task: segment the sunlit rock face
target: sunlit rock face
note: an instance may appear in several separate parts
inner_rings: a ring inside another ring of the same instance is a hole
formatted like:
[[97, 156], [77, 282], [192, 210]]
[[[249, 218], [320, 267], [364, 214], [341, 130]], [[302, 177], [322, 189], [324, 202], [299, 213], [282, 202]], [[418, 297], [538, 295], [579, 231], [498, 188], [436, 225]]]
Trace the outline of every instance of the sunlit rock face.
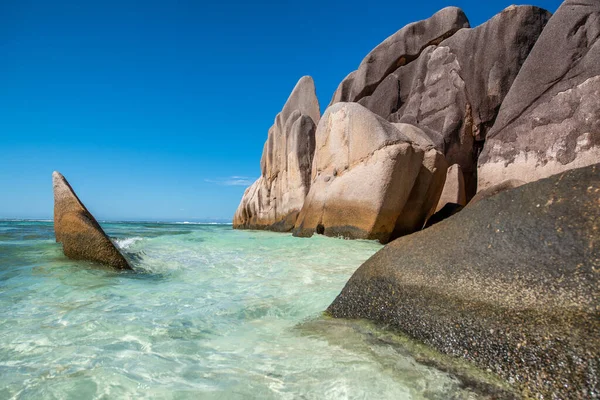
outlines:
[[58, 172], [53, 172], [54, 207], [54, 225], [56, 241], [62, 243], [64, 253], [67, 257], [78, 260], [86, 260], [101, 263], [117, 269], [128, 270], [132, 269], [126, 260], [104, 232], [96, 220], [79, 199], [63, 175]]
[[494, 125], [489, 134], [478, 163], [478, 189], [483, 190], [506, 180], [515, 179], [529, 182], [574, 168], [597, 163], [600, 157], [600, 2], [593, 0], [566, 0], [550, 20], [520, 71], [504, 101]]
[[274, 125], [269, 129], [261, 160], [261, 177], [247, 189], [234, 216], [233, 224], [236, 229], [265, 229], [284, 232], [292, 230], [310, 187], [310, 176], [315, 143], [315, 130], [320, 118], [319, 104], [316, 96], [314, 83], [311, 77], [306, 76], [301, 78], [290, 95], [282, 110], [276, 117]]
[[392, 124], [357, 103], [337, 103], [328, 108], [320, 122], [316, 134], [316, 145], [312, 168], [312, 180], [310, 190], [294, 229], [294, 234], [298, 236], [311, 236], [315, 233], [350, 238], [375, 239], [385, 243], [395, 236], [414, 232], [422, 227], [427, 217], [434, 210], [443, 188], [447, 165], [442, 155], [434, 149], [430, 140], [419, 128], [405, 124]]

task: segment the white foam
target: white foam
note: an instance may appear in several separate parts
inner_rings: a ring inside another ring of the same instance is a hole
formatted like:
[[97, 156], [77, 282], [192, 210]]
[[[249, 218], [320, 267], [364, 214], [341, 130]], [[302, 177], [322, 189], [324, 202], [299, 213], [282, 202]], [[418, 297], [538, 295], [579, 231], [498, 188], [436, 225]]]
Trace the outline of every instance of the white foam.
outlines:
[[128, 248], [135, 243], [141, 240], [143, 240], [143, 238], [139, 237], [134, 237], [130, 238], [116, 239], [114, 241], [117, 246], [122, 249], [126, 249]]

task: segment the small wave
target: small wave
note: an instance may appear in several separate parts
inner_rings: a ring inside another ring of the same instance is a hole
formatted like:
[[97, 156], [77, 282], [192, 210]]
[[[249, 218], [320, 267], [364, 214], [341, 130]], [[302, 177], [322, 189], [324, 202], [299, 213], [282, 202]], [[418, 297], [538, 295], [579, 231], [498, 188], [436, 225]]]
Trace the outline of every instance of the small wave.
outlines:
[[183, 224], [188, 225], [186, 224], [195, 225], [232, 225], [232, 223], [231, 222], [227, 223], [223, 222], [194, 222], [184, 221], [182, 222], [173, 222], [176, 224]]
[[143, 240], [143, 238], [139, 237], [134, 237], [130, 238], [116, 239], [114, 241], [117, 246], [121, 249], [126, 249], [128, 248], [135, 243], [141, 240]]

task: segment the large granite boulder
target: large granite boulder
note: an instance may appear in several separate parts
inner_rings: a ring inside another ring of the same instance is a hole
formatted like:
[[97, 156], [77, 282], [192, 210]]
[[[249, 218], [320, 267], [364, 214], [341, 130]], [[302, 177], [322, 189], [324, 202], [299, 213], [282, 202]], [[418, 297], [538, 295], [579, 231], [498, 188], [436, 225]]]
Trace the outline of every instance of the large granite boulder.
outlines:
[[310, 187], [311, 166], [315, 143], [314, 134], [321, 115], [312, 77], [305, 76], [299, 80], [280, 113], [276, 116], [274, 125], [270, 128], [261, 159], [261, 177], [247, 189], [235, 214], [233, 222], [234, 228], [263, 229], [285, 232], [292, 230]]
[[[398, 111], [383, 116], [391, 121], [409, 123], [420, 127], [432, 138], [438, 150], [442, 151], [450, 164], [459, 164], [464, 175], [467, 199], [474, 195], [477, 189], [476, 185], [477, 159], [489, 130], [493, 123], [500, 107], [513, 82], [551, 15], [547, 10], [531, 6], [511, 6], [476, 28], [461, 30], [437, 45], [426, 48], [417, 59], [393, 72], [375, 91], [372, 98], [361, 100], [378, 112]], [[397, 94], [390, 96], [385, 94], [393, 91], [395, 85]]]
[[397, 239], [378, 252], [358, 269], [328, 309], [328, 313], [335, 317], [370, 319], [405, 333], [445, 353], [472, 361], [479, 367], [493, 371], [522, 390], [525, 397], [550, 398], [599, 398], [600, 391], [600, 164], [564, 173], [500, 193], [470, 206], [450, 218], [417, 233]]
[[337, 103], [328, 108], [317, 128], [315, 153], [312, 168], [312, 181], [309, 192], [294, 229], [295, 236], [310, 236], [315, 233], [350, 238], [375, 239], [385, 244], [396, 231], [398, 235], [413, 232], [421, 228], [436, 205], [444, 183], [447, 165], [441, 154], [434, 149], [432, 143], [420, 129], [406, 124], [392, 124], [356, 103]]
[[566, 0], [550, 20], [520, 71], [504, 101], [479, 159], [478, 174], [478, 191], [493, 185], [514, 178], [529, 182], [566, 170], [600, 162], [600, 3], [596, 0]]
[[92, 261], [108, 265], [114, 268], [124, 270], [131, 270], [131, 267], [102, 229], [96, 220], [79, 199], [63, 175], [58, 172], [53, 172], [54, 210], [54, 226], [56, 241], [62, 243], [64, 254], [71, 259]]
[[469, 27], [469, 22], [463, 11], [455, 7], [448, 7], [441, 10], [428, 19], [409, 24], [389, 37], [370, 52], [363, 60], [357, 70], [349, 75], [342, 81], [334, 94], [330, 105], [339, 102], [357, 102], [363, 97], [371, 95], [375, 89], [388, 75], [399, 67], [415, 59], [427, 46], [436, 44], [455, 33], [458, 29]]

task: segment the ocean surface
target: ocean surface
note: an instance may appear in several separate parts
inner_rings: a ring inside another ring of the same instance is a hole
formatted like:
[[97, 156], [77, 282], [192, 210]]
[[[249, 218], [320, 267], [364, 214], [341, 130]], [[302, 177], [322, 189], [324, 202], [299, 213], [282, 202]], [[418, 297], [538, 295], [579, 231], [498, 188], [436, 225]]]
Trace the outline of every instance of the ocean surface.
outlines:
[[0, 221], [0, 399], [134, 399], [149, 398], [172, 399], [429, 399], [476, 398], [448, 374], [420, 364], [396, 347], [377, 341], [341, 322], [323, 317], [322, 312], [333, 301], [355, 269], [382, 246], [373, 242], [343, 240], [318, 236], [304, 240], [287, 234], [233, 230], [230, 225], [143, 223], [102, 223], [107, 233], [132, 261], [136, 272], [116, 272], [85, 262], [70, 261], [62, 255], [61, 245], [54, 242], [53, 222]]

